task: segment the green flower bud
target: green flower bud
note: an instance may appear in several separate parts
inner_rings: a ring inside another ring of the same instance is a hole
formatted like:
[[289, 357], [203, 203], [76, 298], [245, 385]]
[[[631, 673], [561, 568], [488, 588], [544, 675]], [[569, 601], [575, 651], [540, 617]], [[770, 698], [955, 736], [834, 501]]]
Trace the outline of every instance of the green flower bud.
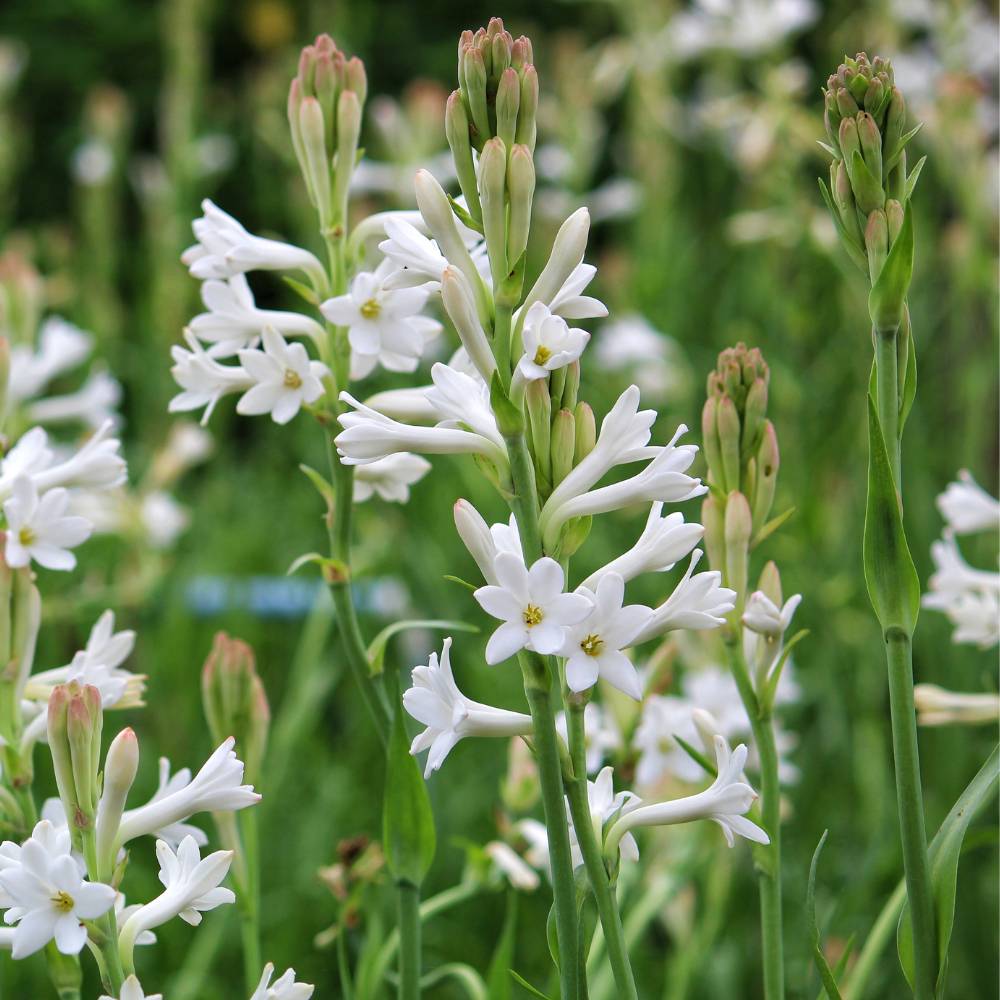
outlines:
[[486, 142], [480, 155], [478, 170], [478, 178], [483, 218], [484, 231], [494, 283], [497, 287], [509, 274], [506, 243], [506, 171], [507, 159], [506, 148], [502, 139], [495, 137]]
[[757, 452], [763, 434], [768, 398], [768, 385], [765, 379], [758, 377], [753, 381], [747, 394], [742, 422], [741, 445], [741, 461], [745, 462]]
[[887, 108], [884, 141], [885, 162], [891, 169], [896, 158], [901, 151], [906, 119], [905, 101], [902, 94], [897, 88], [893, 88]]
[[858, 208], [865, 215], [884, 206], [885, 198], [885, 192], [880, 180], [872, 173], [859, 152], [855, 151], [847, 162], [848, 172], [851, 180], [852, 188]]
[[535, 379], [528, 382], [525, 395], [525, 404], [530, 428], [533, 454], [535, 458], [536, 474], [541, 492], [546, 495], [550, 492], [552, 478], [551, 455], [551, 399], [547, 382], [543, 379]]
[[575, 428], [574, 465], [579, 464], [593, 449], [596, 443], [597, 433], [595, 417], [592, 409], [586, 402], [579, 402], [575, 410]]
[[511, 53], [511, 59], [510, 66], [521, 76], [527, 66], [533, 63], [533, 55], [532, 44], [528, 38], [522, 35], [513, 42]]
[[740, 481], [740, 417], [735, 402], [728, 394], [719, 401], [716, 418], [721, 456], [722, 475], [719, 479], [719, 484], [722, 488], [732, 490], [738, 488]]
[[554, 489], [566, 477], [573, 467], [575, 451], [575, 419], [573, 413], [567, 409], [561, 409], [555, 416], [552, 424], [551, 439], [551, 452], [552, 484]]
[[361, 129], [361, 105], [357, 94], [350, 90], [345, 90], [340, 94], [337, 110], [338, 134], [336, 157], [334, 163], [333, 224], [343, 226], [346, 220], [348, 190], [356, 161]]
[[481, 150], [485, 141], [490, 138], [490, 130], [487, 106], [486, 86], [487, 74], [482, 52], [474, 45], [470, 45], [463, 51], [460, 77], [463, 100], [467, 106], [472, 120], [472, 128], [470, 132], [471, 141], [477, 150]]
[[836, 102], [838, 110], [842, 118], [849, 119], [853, 118], [858, 113], [859, 108], [856, 102], [846, 88], [839, 88], [836, 93]]
[[861, 113], [857, 119], [857, 126], [862, 155], [866, 165], [876, 179], [882, 179], [882, 138], [874, 119], [868, 113]]
[[865, 231], [865, 246], [869, 264], [870, 279], [873, 285], [880, 274], [889, 250], [889, 234], [886, 213], [881, 210], [875, 210], [870, 213]]
[[525, 145], [515, 145], [511, 151], [507, 168], [507, 184], [509, 199], [508, 245], [507, 250], [509, 266], [514, 267], [526, 250], [529, 236], [533, 198], [536, 180], [534, 164], [530, 150]]
[[703, 541], [710, 568], [725, 573], [725, 531], [723, 506], [711, 492], [706, 495], [702, 504], [701, 513], [701, 520], [705, 530]]
[[831, 162], [831, 190], [838, 213], [845, 227], [860, 248], [863, 242], [863, 236], [861, 230], [856, 206], [846, 166], [843, 160]]
[[747, 590], [747, 569], [749, 545], [752, 534], [753, 524], [749, 503], [741, 492], [733, 491], [727, 496], [724, 527], [725, 537], [726, 565], [725, 579], [727, 585], [745, 597]]
[[845, 117], [841, 122], [839, 128], [839, 142], [845, 162], [849, 163], [854, 153], [861, 151], [860, 140], [856, 119], [852, 117]]
[[327, 229], [332, 223], [332, 200], [330, 163], [326, 148], [323, 112], [317, 97], [305, 97], [298, 107], [298, 133], [302, 151], [301, 167], [311, 199], [319, 214], [321, 227]]
[[534, 151], [536, 141], [537, 129], [536, 121], [539, 91], [537, 73], [533, 65], [527, 65], [521, 77], [521, 86], [516, 139], [517, 144], [526, 145], [530, 150]]
[[445, 131], [454, 162], [459, 183], [469, 211], [473, 218], [481, 222], [482, 215], [469, 130], [469, 121], [460, 91], [456, 90], [448, 98], [445, 117]]
[[720, 480], [720, 476], [724, 476], [722, 465], [721, 451], [717, 423], [717, 417], [719, 398], [714, 395], [710, 395], [703, 406], [701, 422], [702, 436], [702, 444], [709, 475], [713, 481], [725, 491], [725, 482]]
[[889, 246], [893, 244], [901, 231], [905, 215], [904, 209], [900, 201], [894, 199], [890, 199], [886, 201], [885, 210], [888, 228]]
[[767, 522], [773, 504], [780, 461], [777, 437], [773, 424], [768, 420], [765, 424], [761, 442], [756, 455], [756, 470], [752, 503], [752, 521], [755, 532], [759, 532]]
[[501, 75], [496, 97], [496, 128], [497, 136], [503, 140], [506, 148], [510, 148], [515, 141], [518, 112], [520, 101], [520, 81], [515, 70], [508, 66]]
[[364, 63], [357, 57], [352, 57], [346, 64], [344, 73], [345, 79], [344, 86], [356, 95], [359, 105], [363, 106], [367, 96], [367, 78]]
[[782, 590], [779, 569], [773, 560], [769, 560], [765, 565], [760, 575], [756, 589], [762, 592], [779, 608], [783, 606]]
[[136, 777], [139, 761], [139, 747], [134, 731], [127, 727], [115, 737], [108, 749], [103, 775], [103, 788], [98, 807], [96, 822], [96, 832], [98, 875], [102, 880], [110, 880], [116, 860], [116, 840], [127, 797]]

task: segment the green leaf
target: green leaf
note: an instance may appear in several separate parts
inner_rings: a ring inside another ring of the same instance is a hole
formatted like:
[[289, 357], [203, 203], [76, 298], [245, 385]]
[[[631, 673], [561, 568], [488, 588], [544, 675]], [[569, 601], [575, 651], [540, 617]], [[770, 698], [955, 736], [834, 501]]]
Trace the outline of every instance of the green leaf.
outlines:
[[[936, 995], [942, 998], [947, 968], [948, 951], [953, 928], [959, 861], [965, 836], [971, 821], [995, 794], [1000, 770], [1000, 747], [998, 745], [959, 798], [940, 827], [929, 848], [929, 856], [938, 942], [938, 980], [936, 986]], [[912, 986], [913, 980], [913, 948], [912, 929], [908, 907], [904, 906], [897, 931], [897, 947], [903, 971]]]
[[513, 963], [516, 941], [518, 893], [511, 888], [506, 893], [506, 912], [502, 931], [491, 960], [487, 976], [487, 987], [490, 1000], [511, 1000], [511, 991], [510, 971]]
[[403, 711], [397, 685], [394, 718], [388, 747], [383, 810], [383, 843], [387, 865], [397, 881], [404, 881], [419, 886], [431, 866], [436, 848], [436, 836], [433, 816], [427, 788], [416, 761], [410, 753], [403, 717]]
[[318, 552], [311, 552], [301, 555], [292, 562], [286, 572], [287, 576], [293, 575], [301, 568], [305, 565], [312, 563], [318, 564], [322, 567], [329, 559]]
[[493, 371], [490, 387], [490, 405], [496, 419], [498, 427], [502, 435], [506, 438], [518, 435], [524, 431], [524, 419], [520, 408], [514, 405], [509, 398], [503, 387], [498, 371]]
[[907, 177], [905, 188], [905, 198], [908, 203], [911, 197], [922, 170], [927, 158], [925, 155], [917, 163]]
[[791, 518], [797, 509], [793, 506], [771, 519], [761, 527], [760, 531], [752, 538], [750, 546], [751, 549], [755, 548]]
[[828, 963], [822, 949], [821, 938], [815, 915], [815, 887], [816, 875], [819, 858], [829, 832], [825, 830], [812, 857], [807, 884], [806, 903], [806, 912], [807, 928], [810, 934], [814, 962], [821, 979], [827, 997], [831, 1000], [842, 1000], [835, 976]]
[[318, 306], [320, 302], [320, 297], [313, 288], [298, 280], [287, 275], [282, 276], [284, 282], [297, 293], [300, 297], [313, 306]]
[[684, 752], [701, 767], [712, 777], [716, 777], [718, 773], [717, 768], [705, 755], [701, 753], [676, 733], [672, 733], [672, 737]]
[[900, 401], [900, 409], [898, 425], [899, 436], [901, 440], [904, 427], [914, 401], [917, 387], [917, 373], [915, 343], [911, 330], [908, 336], [906, 366]]
[[390, 624], [376, 635], [368, 647], [367, 654], [372, 675], [377, 675], [383, 673], [385, 650], [390, 639], [401, 632], [413, 629], [429, 629], [445, 631], [459, 631], [475, 633], [479, 631], [478, 627], [460, 621], [452, 620], [408, 619]]
[[308, 465], [300, 464], [299, 468], [307, 477], [322, 497], [326, 502], [328, 509], [332, 509], [334, 504], [335, 495], [335, 491], [331, 483], [317, 471]]
[[923, 128], [923, 123], [921, 122], [905, 134], [899, 138], [894, 148], [890, 151], [883, 169], [883, 174], [888, 175], [898, 162], [901, 155], [906, 146], [916, 135]]
[[842, 242], [850, 257], [861, 270], [867, 274], [868, 270], [867, 256], [847, 229], [836, 207], [825, 181], [819, 177], [818, 182], [824, 199]]
[[902, 227], [869, 294], [869, 311], [871, 319], [877, 330], [897, 329], [902, 321], [903, 310], [912, 275], [914, 256], [914, 237], [911, 205], [907, 203]]
[[871, 602], [884, 632], [897, 627], [911, 636], [919, 612], [920, 584], [906, 541], [899, 504], [884, 440], [873, 400], [869, 394], [868, 399], [869, 423], [869, 474], [863, 545], [865, 578]]
[[457, 584], [473, 592], [479, 588], [479, 585], [473, 584], [456, 575], [445, 574], [443, 578], [444, 579], [449, 582]]
[[421, 995], [441, 981], [449, 978], [455, 981], [463, 990], [470, 1000], [492, 1000], [487, 990], [487, 986], [477, 971], [467, 964], [454, 962], [442, 965], [423, 976], [420, 981]]
[[511, 969], [510, 974], [516, 982], [532, 996], [544, 1000], [552, 1000], [547, 995], [539, 990], [513, 969]]
[[448, 199], [454, 213], [465, 226], [481, 235], [484, 234], [483, 224], [477, 220], [462, 206], [458, 202], [454, 197], [449, 196]]

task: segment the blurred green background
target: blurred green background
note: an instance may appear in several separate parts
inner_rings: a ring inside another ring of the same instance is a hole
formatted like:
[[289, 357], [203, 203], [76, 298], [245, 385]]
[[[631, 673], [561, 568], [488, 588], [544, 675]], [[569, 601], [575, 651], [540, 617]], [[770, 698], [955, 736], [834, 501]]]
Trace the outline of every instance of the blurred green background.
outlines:
[[[802, 911], [809, 858], [824, 828], [831, 831], [820, 874], [820, 910], [830, 938], [863, 937], [900, 873], [884, 668], [859, 569], [865, 469], [865, 392], [871, 359], [863, 283], [838, 248], [814, 179], [826, 173], [819, 88], [844, 53], [864, 49], [896, 57], [900, 85], [925, 127], [913, 147], [929, 158], [915, 199], [918, 251], [911, 303], [921, 383], [903, 447], [909, 540], [923, 581], [941, 524], [933, 499], [963, 466], [995, 493], [997, 406], [997, 29], [993, 9], [963, 2], [760, 4], [754, 18], [764, 37], [737, 32], [684, 48], [700, 13], [748, 6], [725, 3], [692, 8], [656, 0], [538, 4], [156, 0], [7, 0], [0, 9], [0, 241], [31, 258], [45, 277], [48, 307], [95, 333], [101, 354], [124, 385], [125, 451], [138, 479], [169, 432], [169, 348], [198, 307], [197, 286], [178, 261], [201, 197], [210, 197], [254, 231], [317, 247], [285, 129], [284, 100], [299, 48], [322, 30], [365, 61], [371, 86], [364, 144], [379, 168], [355, 201], [357, 211], [409, 206], [408, 177], [445, 149], [441, 113], [453, 80], [457, 33], [497, 15], [532, 39], [543, 92], [540, 145], [551, 152], [532, 253], [539, 259], [560, 218], [587, 198], [596, 212], [589, 260], [598, 264], [597, 293], [617, 316], [639, 314], [666, 337], [670, 361], [659, 391], [661, 437], [682, 421], [697, 430], [705, 376], [720, 349], [741, 339], [762, 349], [771, 366], [771, 412], [783, 450], [776, 511], [794, 505], [795, 516], [767, 547], [781, 568], [786, 592], [805, 594], [796, 620], [812, 632], [795, 654], [801, 697], [784, 719], [798, 737], [785, 837], [790, 995], [815, 996]], [[223, 405], [211, 421], [216, 453], [178, 489], [192, 522], [170, 555], [151, 560], [114, 538], [90, 543], [72, 580], [45, 579], [48, 615], [39, 666], [65, 663], [105, 605], [140, 634], [132, 668], [149, 674], [148, 709], [127, 713], [145, 751], [140, 783], [153, 787], [155, 755], [196, 766], [211, 749], [198, 702], [199, 669], [218, 628], [253, 643], [276, 718], [262, 808], [265, 956], [318, 985], [317, 996], [338, 996], [332, 952], [314, 949], [313, 937], [336, 919], [336, 902], [316, 876], [345, 837], [379, 834], [381, 755], [330, 637], [329, 611], [303, 576], [281, 583], [290, 561], [321, 544], [320, 503], [295, 465], [321, 464], [322, 441], [304, 417], [287, 427], [236, 418]], [[498, 516], [500, 507], [467, 463], [441, 459], [405, 508], [370, 502], [358, 514], [358, 562], [368, 635], [402, 612], [479, 621], [472, 598], [444, 574], [473, 575], [452, 527], [449, 506], [460, 495]], [[431, 782], [440, 838], [429, 891], [452, 884], [464, 866], [463, 839], [481, 844], [495, 836], [494, 807], [506, 763], [500, 746], [463, 744]], [[216, 912], [197, 933], [175, 921], [141, 960], [144, 980], [170, 997], [240, 997], [237, 921]], [[949, 984], [952, 997], [997, 997], [997, 870], [995, 840], [984, 834], [964, 859]], [[748, 852], [739, 847], [724, 917], [676, 996], [758, 996], [756, 895]], [[928, 826], [933, 830], [991, 749], [989, 728], [921, 732]], [[952, 645], [946, 619], [926, 611], [916, 641], [916, 678], [959, 690], [996, 690], [996, 654]], [[426, 927], [428, 965], [457, 957], [485, 969], [500, 929], [503, 899], [486, 894]], [[658, 994], [685, 942], [675, 913], [648, 935], [636, 963], [650, 996]], [[537, 982], [544, 977], [545, 889], [522, 901], [518, 967]], [[514, 707], [519, 684], [511, 671], [478, 669], [475, 638], [462, 643], [471, 696]], [[591, 358], [581, 392], [601, 415], [632, 374], [604, 369]], [[586, 563], [632, 540], [636, 519], [621, 517], [588, 546]], [[705, 872], [726, 848], [707, 829], [688, 907], [697, 915]], [[295, 308], [290, 291], [266, 274], [253, 281], [260, 305]], [[397, 667], [422, 660], [437, 638], [423, 635], [390, 647]], [[891, 948], [871, 996], [905, 995]], [[1, 961], [4, 995], [27, 997], [25, 972]], [[149, 855], [132, 878], [156, 879]], [[977, 554], [995, 566], [991, 538]], [[391, 376], [370, 387], [405, 384]]]

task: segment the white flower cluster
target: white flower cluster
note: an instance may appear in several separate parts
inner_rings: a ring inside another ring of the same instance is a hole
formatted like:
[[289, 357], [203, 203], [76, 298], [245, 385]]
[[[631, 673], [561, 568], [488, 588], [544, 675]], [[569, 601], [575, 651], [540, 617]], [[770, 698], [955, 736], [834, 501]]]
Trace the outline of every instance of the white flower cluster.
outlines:
[[937, 505], [946, 523], [942, 538], [933, 544], [930, 550], [936, 569], [929, 581], [929, 591], [923, 598], [923, 606], [943, 612], [954, 626], [953, 641], [957, 643], [970, 643], [985, 649], [995, 646], [1000, 640], [1000, 573], [971, 567], [963, 556], [957, 541], [957, 536], [985, 532], [995, 534], [1000, 526], [1000, 502], [978, 485], [967, 470], [961, 470], [957, 481], [951, 483], [937, 499]]

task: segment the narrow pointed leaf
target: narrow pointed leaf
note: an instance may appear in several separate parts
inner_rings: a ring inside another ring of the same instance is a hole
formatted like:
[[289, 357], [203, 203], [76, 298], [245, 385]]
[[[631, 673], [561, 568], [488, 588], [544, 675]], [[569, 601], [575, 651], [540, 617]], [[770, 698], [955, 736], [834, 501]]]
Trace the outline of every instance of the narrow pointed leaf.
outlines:
[[867, 274], [868, 270], [867, 257], [849, 232], [844, 224], [834, 203], [826, 183], [823, 179], [819, 177], [818, 181], [823, 197], [842, 242], [850, 257], [861, 270]]
[[914, 238], [911, 206], [907, 203], [902, 227], [869, 294], [869, 311], [872, 322], [878, 330], [897, 329], [902, 321], [903, 309], [912, 276], [914, 253]]
[[806, 912], [807, 928], [810, 935], [814, 963], [820, 976], [826, 996], [831, 1000], [842, 1000], [835, 976], [829, 965], [823, 952], [820, 933], [815, 914], [815, 883], [819, 858], [828, 836], [828, 831], [824, 831], [813, 855], [808, 877], [805, 908]]
[[533, 997], [540, 998], [540, 1000], [552, 1000], [547, 995], [535, 987], [517, 972], [511, 969], [510, 974], [517, 983]]
[[908, 202], [911, 197], [922, 170], [927, 158], [925, 155], [917, 163], [907, 177], [905, 191], [905, 197]]
[[385, 652], [389, 639], [402, 632], [413, 629], [426, 629], [442, 631], [458, 631], [475, 633], [479, 631], [477, 627], [461, 621], [453, 620], [407, 619], [390, 624], [377, 634], [368, 647], [367, 654], [372, 675], [382, 674]]

